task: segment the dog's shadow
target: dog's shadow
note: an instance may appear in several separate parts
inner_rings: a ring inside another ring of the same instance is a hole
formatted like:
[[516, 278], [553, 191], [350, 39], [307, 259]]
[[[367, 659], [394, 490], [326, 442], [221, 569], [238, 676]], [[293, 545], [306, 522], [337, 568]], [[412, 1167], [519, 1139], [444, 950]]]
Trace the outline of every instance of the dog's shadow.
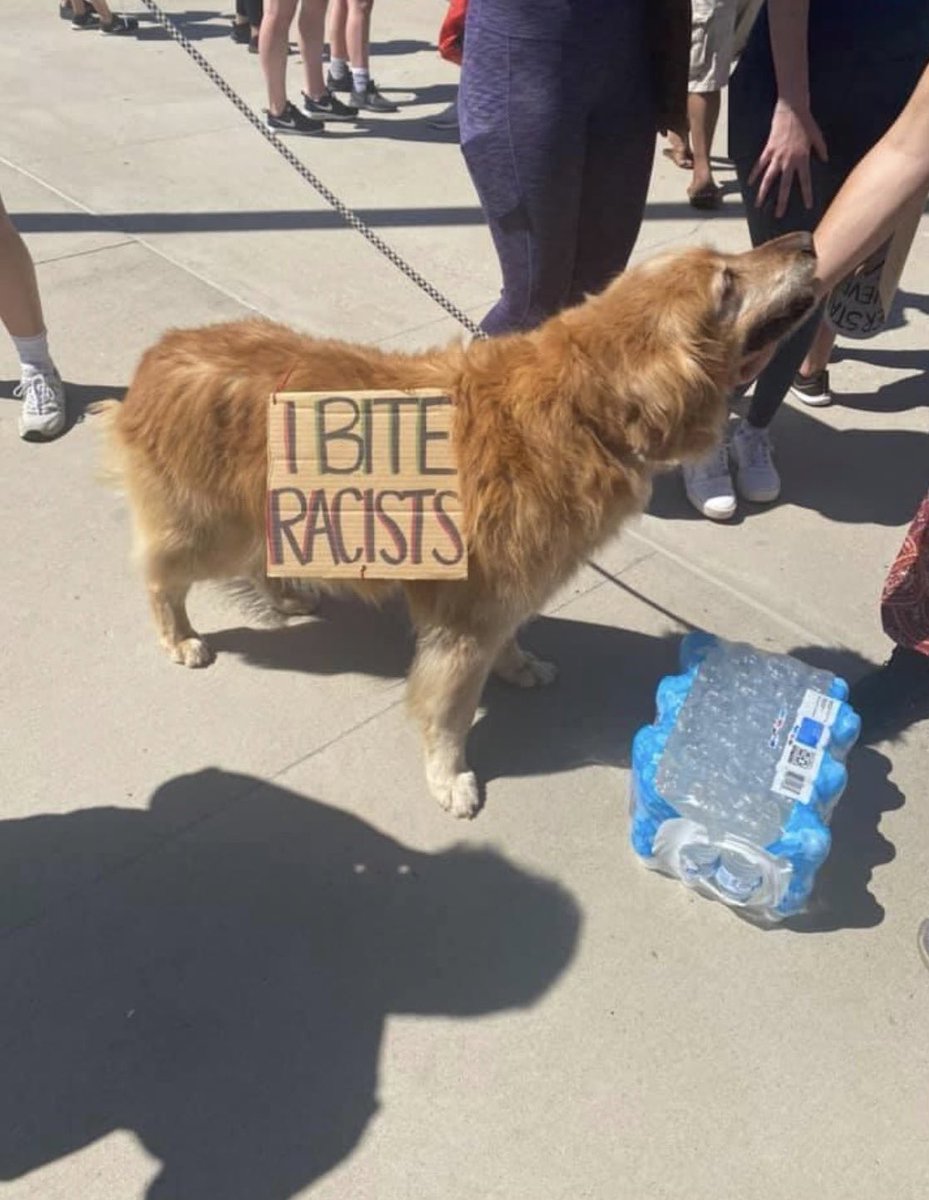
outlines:
[[[628, 769], [633, 734], [653, 719], [655, 690], [662, 675], [676, 672], [679, 635], [653, 636], [625, 629], [559, 617], [539, 617], [525, 629], [520, 640], [535, 653], [558, 664], [559, 680], [550, 687], [521, 690], [492, 679], [485, 690], [481, 712], [469, 736], [469, 761], [482, 781], [559, 774], [597, 763]], [[905, 798], [889, 777], [889, 760], [871, 746], [859, 745], [850, 761], [849, 786], [833, 817], [833, 851], [819, 877], [810, 911], [789, 924], [796, 931], [811, 932], [878, 925], [885, 913], [867, 887], [874, 868], [892, 861], [895, 847], [879, 832], [882, 813], [901, 807]], [[329, 674], [341, 671], [365, 671], [381, 677], [401, 677], [409, 664], [413, 639], [400, 606], [375, 611], [357, 604], [331, 600], [324, 602], [325, 618], [281, 631], [239, 628], [208, 636], [215, 649], [236, 652], [254, 666]], [[854, 681], [874, 665], [844, 651], [804, 647], [796, 650], [797, 657]], [[625, 782], [617, 777], [617, 819], [625, 821]]]
[[[379, 1053], [385, 1021], [394, 1013], [465, 1018], [531, 1006], [572, 960], [582, 920], [578, 907], [562, 886], [519, 868], [492, 849], [460, 846], [429, 854], [404, 846], [355, 817], [256, 778], [210, 770], [165, 782], [142, 812], [108, 806], [0, 822], [0, 927], [3, 931], [0, 1023], [5, 1035], [0, 1103], [0, 1181], [17, 1180], [118, 1130], [130, 1130], [160, 1163], [147, 1200], [288, 1200], [350, 1155], [378, 1108]], [[442, 1089], [426, 1072], [417, 1086]], [[190, 815], [212, 809], [211, 820]]]

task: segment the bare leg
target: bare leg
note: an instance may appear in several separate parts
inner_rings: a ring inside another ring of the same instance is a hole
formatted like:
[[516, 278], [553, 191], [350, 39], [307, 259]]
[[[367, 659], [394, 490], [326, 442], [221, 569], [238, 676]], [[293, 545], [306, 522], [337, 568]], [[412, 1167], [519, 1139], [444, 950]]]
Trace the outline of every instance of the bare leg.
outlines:
[[545, 685], [554, 681], [557, 676], [557, 669], [554, 664], [541, 660], [519, 646], [514, 637], [507, 642], [499, 653], [493, 665], [493, 671], [500, 678], [513, 685], [526, 688]]
[[42, 334], [45, 326], [34, 266], [28, 250], [0, 201], [0, 319], [12, 337], [34, 337]]
[[331, 57], [348, 61], [349, 55], [346, 39], [347, 5], [347, 0], [331, 0], [328, 11], [327, 34]]
[[345, 31], [349, 60], [353, 68], [369, 70], [370, 25], [373, 0], [347, 0], [348, 11]]
[[720, 110], [720, 91], [700, 93], [690, 93], [688, 97], [688, 112], [690, 124], [693, 164], [693, 177], [687, 194], [692, 197], [715, 187], [710, 160], [712, 145]]
[[800, 367], [800, 374], [809, 377], [825, 369], [831, 356], [836, 334], [824, 319], [821, 321], [809, 350]]
[[425, 747], [427, 781], [431, 791], [442, 806], [456, 817], [467, 818], [475, 816], [481, 804], [476, 777], [467, 767], [465, 745], [481, 693], [493, 660], [495, 648], [481, 643], [471, 635], [433, 629], [421, 635], [409, 683], [409, 703], [420, 724]]
[[301, 0], [298, 24], [298, 43], [303, 62], [304, 76], [304, 92], [318, 101], [326, 91], [322, 65], [326, 8], [326, 0]]
[[102, 23], [108, 25], [112, 23], [113, 18], [113, 14], [106, 1], [107, 0], [90, 0], [91, 5], [95, 10], [100, 18]]
[[267, 0], [259, 34], [259, 56], [268, 91], [269, 109], [274, 116], [282, 115], [287, 102], [286, 89], [286, 73], [289, 29], [295, 13], [297, 0]]

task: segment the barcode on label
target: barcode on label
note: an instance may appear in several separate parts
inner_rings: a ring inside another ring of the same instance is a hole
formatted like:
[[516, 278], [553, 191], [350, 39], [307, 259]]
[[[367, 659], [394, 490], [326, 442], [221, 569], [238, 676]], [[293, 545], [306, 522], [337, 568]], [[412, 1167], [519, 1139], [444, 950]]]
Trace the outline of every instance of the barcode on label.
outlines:
[[804, 771], [809, 769], [816, 761], [816, 751], [796, 744], [795, 744], [789, 749], [788, 760], [790, 764], [799, 768]]
[[788, 770], [784, 772], [780, 782], [784, 790], [795, 796], [799, 796], [803, 792], [807, 779], [802, 773]]

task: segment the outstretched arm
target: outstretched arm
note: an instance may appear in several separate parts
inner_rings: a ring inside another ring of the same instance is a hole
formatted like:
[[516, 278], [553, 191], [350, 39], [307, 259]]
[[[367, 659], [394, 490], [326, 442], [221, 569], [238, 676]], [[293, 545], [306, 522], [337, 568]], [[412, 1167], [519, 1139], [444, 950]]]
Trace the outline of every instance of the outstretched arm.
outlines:
[[892, 234], [899, 210], [917, 195], [929, 188], [929, 71], [927, 67], [907, 105], [895, 123], [851, 173], [814, 233], [814, 239], [818, 256], [817, 280], [823, 292], [830, 290]]

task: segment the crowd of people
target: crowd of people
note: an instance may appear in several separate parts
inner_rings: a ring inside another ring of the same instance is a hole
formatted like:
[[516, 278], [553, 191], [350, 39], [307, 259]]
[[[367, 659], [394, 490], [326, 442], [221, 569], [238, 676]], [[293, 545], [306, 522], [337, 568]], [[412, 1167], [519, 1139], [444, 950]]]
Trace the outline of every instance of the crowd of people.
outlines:
[[[443, 53], [461, 64], [460, 89], [451, 122], [459, 122], [461, 150], [487, 221], [502, 273], [501, 295], [481, 322], [488, 336], [529, 329], [602, 286], [626, 265], [643, 219], [658, 134], [667, 138], [666, 155], [691, 175], [685, 196], [695, 208], [713, 208], [722, 200], [710, 159], [722, 92], [729, 89], [729, 147], [754, 246], [797, 228], [815, 233], [823, 299], [876, 251], [878, 264], [904, 208], [925, 199], [929, 182], [929, 6], [922, 0], [879, 5], [867, 0], [606, 0], [452, 0], [442, 30]], [[279, 132], [316, 133], [327, 120], [354, 121], [361, 110], [394, 111], [369, 74], [371, 0], [237, 0], [231, 36], [259, 56], [268, 92], [267, 124]], [[756, 379], [746, 413], [712, 454], [683, 472], [686, 496], [699, 513], [716, 521], [733, 517], [740, 497], [754, 503], [772, 503], [782, 491], [769, 431], [788, 392], [807, 405], [829, 403], [828, 363], [835, 334], [820, 310], [778, 348]], [[42, 441], [56, 436], [65, 426], [65, 390], [50, 354], [33, 264], [7, 213], [0, 207], [0, 313], [21, 357], [22, 437]], [[861, 699], [877, 696], [882, 714], [891, 702], [929, 705], [929, 498], [908, 536], [905, 560], [884, 590], [884, 623], [897, 644], [884, 683], [870, 681]], [[97, 27], [109, 36], [134, 32], [134, 20], [112, 13], [105, 0], [63, 0], [61, 10], [77, 28]], [[302, 104], [288, 100], [286, 77], [290, 30], [295, 20], [303, 70]], [[901, 606], [901, 570], [913, 603]], [[855, 80], [855, 103], [848, 103], [848, 80]]]
[[[310, 135], [322, 133], [326, 121], [350, 122], [358, 119], [359, 112], [394, 113], [399, 108], [380, 91], [370, 74], [370, 35], [373, 0], [236, 0], [230, 36], [258, 56], [267, 91], [266, 122], [277, 133]], [[95, 28], [108, 35], [126, 35], [138, 32], [138, 18], [111, 12], [106, 0], [60, 0], [59, 12], [78, 30]], [[300, 105], [288, 99], [286, 82], [291, 29], [295, 25], [304, 78]], [[328, 69], [324, 70], [324, 49], [329, 42]]]

